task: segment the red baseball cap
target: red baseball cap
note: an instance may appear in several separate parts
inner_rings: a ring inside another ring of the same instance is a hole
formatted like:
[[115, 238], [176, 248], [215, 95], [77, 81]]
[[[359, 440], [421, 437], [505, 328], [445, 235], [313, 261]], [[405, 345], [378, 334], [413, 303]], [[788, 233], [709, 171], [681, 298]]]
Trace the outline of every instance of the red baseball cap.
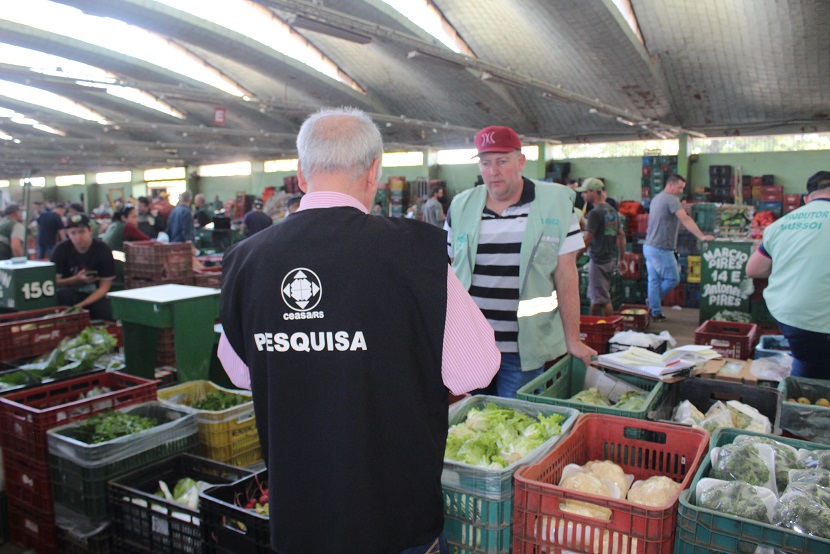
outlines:
[[501, 126], [488, 126], [477, 133], [475, 137], [475, 145], [479, 155], [490, 152], [502, 153], [506, 153], [521, 149], [522, 145], [521, 140], [515, 131], [509, 127]]

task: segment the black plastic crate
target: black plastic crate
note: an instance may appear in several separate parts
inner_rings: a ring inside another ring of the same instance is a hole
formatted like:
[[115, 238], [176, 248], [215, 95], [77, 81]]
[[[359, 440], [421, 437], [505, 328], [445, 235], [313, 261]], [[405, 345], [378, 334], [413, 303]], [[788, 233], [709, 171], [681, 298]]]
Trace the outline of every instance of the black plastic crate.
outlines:
[[709, 165], [709, 171], [710, 177], [730, 177], [732, 173], [732, 167], [727, 165]]
[[202, 539], [199, 520], [199, 510], [194, 510], [154, 495], [159, 487], [159, 481], [164, 481], [172, 491], [177, 481], [185, 477], [220, 485], [232, 483], [253, 473], [248, 470], [188, 454], [182, 454], [165, 459], [136, 471], [111, 480], [108, 488], [109, 510], [113, 518], [113, 531], [120, 537], [155, 553], [176, 554], [199, 554], [202, 550]]
[[653, 411], [648, 414], [649, 419], [660, 421], [667, 421], [671, 419], [673, 409], [684, 400], [688, 400], [698, 409], [704, 413], [717, 401], [723, 401], [736, 400], [753, 407], [770, 420], [774, 434], [780, 434], [780, 420], [782, 408], [782, 396], [780, 392], [773, 388], [727, 381], [719, 379], [703, 378], [689, 378], [670, 385], [666, 393]]
[[699, 240], [692, 234], [685, 230], [680, 230], [678, 233], [676, 250], [678, 255], [682, 256], [695, 255], [700, 255], [701, 250]]
[[269, 518], [236, 505], [259, 491], [260, 485], [267, 486], [267, 470], [263, 470], [253, 475], [244, 478], [232, 484], [212, 488], [200, 493], [200, 509], [203, 544], [203, 552], [207, 554], [235, 554], [243, 552], [249, 554], [271, 554]]
[[86, 534], [79, 534], [75, 532], [58, 527], [57, 533], [59, 550], [62, 554], [105, 554], [116, 553], [120, 554], [120, 551], [112, 549], [112, 527], [110, 523], [105, 523], [98, 529], [93, 532]]

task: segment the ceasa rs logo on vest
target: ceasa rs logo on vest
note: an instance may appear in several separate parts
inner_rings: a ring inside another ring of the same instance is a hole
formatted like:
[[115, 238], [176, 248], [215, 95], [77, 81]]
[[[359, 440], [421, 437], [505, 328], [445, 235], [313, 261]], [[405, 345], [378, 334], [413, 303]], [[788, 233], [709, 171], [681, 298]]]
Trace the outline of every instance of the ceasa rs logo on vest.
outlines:
[[[299, 352], [348, 351], [367, 350], [365, 338], [362, 331], [357, 331], [353, 335], [347, 331], [318, 331], [308, 332], [298, 331], [293, 333], [277, 332], [254, 333], [254, 338], [258, 351], [277, 352], [286, 352], [290, 350]], [[323, 289], [319, 275], [307, 268], [296, 268], [286, 274], [281, 284], [280, 292], [283, 302], [291, 311], [283, 313], [283, 320], [301, 322], [305, 320], [324, 319], [324, 312], [314, 310], [321, 302]]]

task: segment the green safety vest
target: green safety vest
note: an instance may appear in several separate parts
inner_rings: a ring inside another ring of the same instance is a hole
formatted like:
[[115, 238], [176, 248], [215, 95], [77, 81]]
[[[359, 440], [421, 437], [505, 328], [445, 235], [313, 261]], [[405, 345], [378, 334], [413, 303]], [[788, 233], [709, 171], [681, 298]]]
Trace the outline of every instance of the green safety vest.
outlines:
[[[575, 193], [563, 185], [534, 181], [536, 199], [531, 204], [520, 252], [518, 325], [519, 329], [518, 348], [523, 372], [538, 369], [546, 362], [567, 353], [553, 276], [561, 245], [567, 236], [573, 212]], [[453, 261], [452, 267], [462, 284], [469, 290], [476, 257], [481, 217], [487, 198], [486, 186], [478, 186], [458, 194], [451, 204]]]

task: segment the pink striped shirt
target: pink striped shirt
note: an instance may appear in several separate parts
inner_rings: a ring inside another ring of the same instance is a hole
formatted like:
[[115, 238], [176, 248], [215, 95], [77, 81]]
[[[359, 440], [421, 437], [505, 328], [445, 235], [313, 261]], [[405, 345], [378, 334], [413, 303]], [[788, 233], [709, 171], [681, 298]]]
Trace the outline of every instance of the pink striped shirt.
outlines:
[[[442, 376], [445, 386], [456, 395], [487, 386], [499, 368], [501, 355], [496, 346], [493, 330], [449, 266], [447, 276], [447, 306], [442, 358]], [[218, 356], [231, 381], [240, 388], [250, 389], [250, 377], [248, 368], [234, 350], [223, 333], [218, 348]], [[366, 207], [351, 196], [335, 192], [316, 192], [305, 195], [302, 199], [298, 211], [336, 207], [352, 207], [368, 213]]]

